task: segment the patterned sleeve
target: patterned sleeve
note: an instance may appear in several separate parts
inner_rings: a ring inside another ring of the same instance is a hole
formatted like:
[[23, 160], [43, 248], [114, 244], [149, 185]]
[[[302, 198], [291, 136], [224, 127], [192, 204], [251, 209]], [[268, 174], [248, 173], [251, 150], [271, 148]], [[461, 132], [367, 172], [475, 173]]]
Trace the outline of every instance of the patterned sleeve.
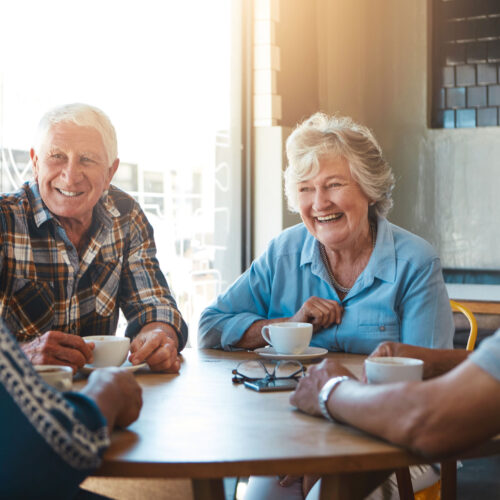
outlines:
[[187, 326], [182, 317], [175, 300], [171, 293], [165, 277], [160, 268], [156, 255], [153, 229], [142, 210], [137, 206], [137, 211], [134, 217], [131, 217], [130, 238], [130, 244], [128, 253], [124, 258], [120, 288], [120, 305], [128, 321], [126, 335], [132, 338], [136, 335], [144, 325], [153, 322], [164, 322], [173, 327], [178, 337], [179, 351], [184, 347], [187, 341], [188, 331]]
[[61, 393], [46, 385], [38, 375], [3, 323], [0, 319], [0, 399], [1, 403], [0, 450], [0, 498], [37, 497], [45, 497], [44, 492], [52, 498], [70, 498], [77, 489], [79, 484], [89, 473], [100, 465], [101, 455], [109, 444], [106, 421], [93, 401], [78, 393]]

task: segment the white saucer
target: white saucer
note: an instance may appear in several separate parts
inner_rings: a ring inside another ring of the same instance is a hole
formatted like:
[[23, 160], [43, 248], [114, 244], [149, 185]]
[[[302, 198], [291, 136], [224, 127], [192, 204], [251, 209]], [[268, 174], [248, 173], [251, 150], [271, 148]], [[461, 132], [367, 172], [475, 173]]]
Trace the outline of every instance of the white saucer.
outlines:
[[[147, 363], [142, 363], [137, 365], [133, 365], [130, 361], [126, 360], [119, 368], [123, 369], [127, 371], [134, 372], [138, 370], [147, 366]], [[85, 374], [88, 374], [97, 369], [99, 368], [95, 367], [87, 364], [80, 369], [80, 373], [81, 372]]]
[[324, 356], [328, 351], [327, 349], [318, 347], [308, 347], [303, 353], [299, 354], [278, 354], [273, 347], [269, 346], [266, 347], [258, 348], [253, 351], [263, 357], [274, 359], [295, 359], [299, 360], [312, 359]]

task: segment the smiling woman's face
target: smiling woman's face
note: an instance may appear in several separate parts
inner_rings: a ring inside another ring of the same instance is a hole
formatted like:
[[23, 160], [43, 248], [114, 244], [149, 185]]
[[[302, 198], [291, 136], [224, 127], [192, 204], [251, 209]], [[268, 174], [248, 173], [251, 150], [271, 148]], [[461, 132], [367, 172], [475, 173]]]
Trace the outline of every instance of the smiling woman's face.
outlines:
[[362, 236], [367, 234], [369, 227], [368, 212], [370, 200], [361, 189], [359, 185], [352, 177], [347, 160], [339, 157], [333, 158], [325, 157], [320, 160], [320, 172], [313, 178], [297, 184], [299, 211], [302, 219], [309, 232], [326, 247], [332, 250], [339, 250], [348, 249], [355, 246]]
[[42, 199], [52, 213], [59, 217], [63, 223], [76, 223], [85, 227], [90, 227], [94, 207], [103, 193], [108, 187], [119, 163], [117, 159], [113, 164], [109, 164], [106, 151], [100, 133], [92, 127], [83, 127], [70, 122], [62, 122], [54, 125], [49, 130], [39, 152], [31, 151], [35, 179], [38, 183]]

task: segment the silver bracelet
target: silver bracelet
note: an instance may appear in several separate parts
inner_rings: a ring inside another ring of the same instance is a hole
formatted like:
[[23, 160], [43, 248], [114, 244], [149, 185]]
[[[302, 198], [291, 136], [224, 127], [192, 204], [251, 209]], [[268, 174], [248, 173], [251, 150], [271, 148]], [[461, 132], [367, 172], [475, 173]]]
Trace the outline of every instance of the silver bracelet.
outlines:
[[331, 394], [337, 387], [340, 383], [346, 380], [352, 380], [352, 378], [348, 376], [337, 376], [327, 381], [324, 385], [320, 391], [318, 395], [318, 401], [321, 412], [324, 417], [328, 420], [334, 423], [341, 423], [333, 417], [328, 410], [327, 406], [327, 402]]

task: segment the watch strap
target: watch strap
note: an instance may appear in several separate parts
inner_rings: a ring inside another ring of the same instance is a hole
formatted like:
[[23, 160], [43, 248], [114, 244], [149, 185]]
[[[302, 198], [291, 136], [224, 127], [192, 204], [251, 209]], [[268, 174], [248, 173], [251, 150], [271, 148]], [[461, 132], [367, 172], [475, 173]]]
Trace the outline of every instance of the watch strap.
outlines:
[[321, 412], [324, 417], [328, 420], [334, 423], [341, 423], [333, 417], [328, 410], [327, 402], [332, 392], [337, 388], [339, 384], [346, 380], [352, 380], [352, 378], [348, 376], [337, 376], [327, 381], [324, 385], [320, 391], [318, 395], [318, 401]]

